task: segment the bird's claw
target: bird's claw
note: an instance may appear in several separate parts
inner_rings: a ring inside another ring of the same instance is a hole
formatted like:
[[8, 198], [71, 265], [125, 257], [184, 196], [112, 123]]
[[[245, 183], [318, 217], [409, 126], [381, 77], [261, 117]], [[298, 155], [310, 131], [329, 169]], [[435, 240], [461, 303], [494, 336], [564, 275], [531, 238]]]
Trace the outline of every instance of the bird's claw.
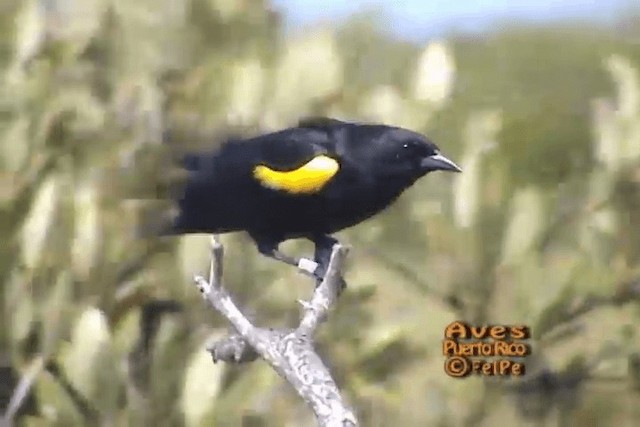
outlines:
[[[320, 285], [323, 281], [326, 275], [327, 270], [325, 266], [319, 265], [318, 264], [318, 268], [314, 271], [313, 277], [315, 277], [316, 281], [316, 286], [320, 286]], [[340, 276], [337, 278], [339, 282], [338, 291], [338, 293], [340, 293], [345, 289], [347, 285], [342, 276]]]

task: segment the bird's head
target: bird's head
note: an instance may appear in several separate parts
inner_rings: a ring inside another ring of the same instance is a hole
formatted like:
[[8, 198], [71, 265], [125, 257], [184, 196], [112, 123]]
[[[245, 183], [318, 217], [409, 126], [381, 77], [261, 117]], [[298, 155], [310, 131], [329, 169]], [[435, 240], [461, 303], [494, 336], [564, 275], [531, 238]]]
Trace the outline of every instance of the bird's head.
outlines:
[[406, 180], [413, 181], [433, 171], [461, 172], [461, 168], [441, 153], [437, 145], [421, 134], [403, 129], [393, 128], [378, 140], [378, 144], [374, 152], [375, 159], [379, 173], [390, 178], [408, 179]]

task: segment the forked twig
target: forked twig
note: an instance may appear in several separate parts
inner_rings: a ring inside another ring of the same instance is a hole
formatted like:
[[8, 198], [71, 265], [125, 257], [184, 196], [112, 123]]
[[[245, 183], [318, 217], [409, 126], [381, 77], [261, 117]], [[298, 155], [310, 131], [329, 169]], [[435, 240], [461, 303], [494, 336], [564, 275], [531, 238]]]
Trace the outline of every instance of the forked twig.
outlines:
[[198, 275], [194, 280], [206, 301], [215, 309], [228, 319], [238, 333], [225, 338], [209, 346], [214, 362], [220, 360], [234, 363], [249, 362], [261, 357], [282, 377], [289, 382], [312, 409], [320, 426], [357, 426], [358, 423], [353, 412], [344, 403], [339, 390], [328, 369], [315, 351], [313, 337], [319, 325], [326, 320], [328, 311], [337, 300], [341, 285], [340, 274], [348, 251], [347, 247], [338, 244], [334, 246], [327, 272], [323, 281], [315, 290], [310, 302], [302, 302], [304, 312], [300, 323], [297, 328], [289, 330], [266, 329], [254, 326], [238, 308], [222, 285], [223, 247], [215, 234], [212, 238], [212, 253], [208, 280]]

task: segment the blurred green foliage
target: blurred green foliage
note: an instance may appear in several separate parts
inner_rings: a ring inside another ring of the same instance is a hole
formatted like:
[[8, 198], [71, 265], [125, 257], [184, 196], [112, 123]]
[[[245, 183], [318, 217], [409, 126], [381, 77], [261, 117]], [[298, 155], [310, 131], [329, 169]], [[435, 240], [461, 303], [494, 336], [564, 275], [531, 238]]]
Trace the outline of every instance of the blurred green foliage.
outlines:
[[[640, 251], [640, 60], [638, 14], [628, 13], [613, 27], [567, 23], [534, 27], [513, 24], [483, 35], [452, 34], [445, 40], [416, 45], [391, 38], [376, 13], [364, 13], [338, 25], [285, 35], [279, 13], [263, 0], [102, 0], [78, 1], [3, 0], [0, 4], [0, 275], [0, 344], [1, 406], [5, 408], [21, 375], [34, 383], [18, 414], [23, 425], [312, 425], [312, 415], [289, 387], [261, 362], [237, 367], [211, 363], [204, 343], [227, 332], [227, 324], [204, 306], [189, 279], [208, 267], [207, 236], [165, 240], [139, 239], [133, 234], [145, 206], [155, 207], [171, 179], [162, 162], [167, 134], [172, 146], [215, 144], [222, 133], [263, 131], [288, 126], [307, 113], [359, 118], [404, 126], [429, 134], [466, 171], [457, 177], [441, 174], [422, 180], [384, 214], [338, 236], [353, 245], [348, 290], [322, 331], [319, 348], [365, 426], [392, 425], [631, 425], [638, 419]], [[534, 348], [524, 381], [454, 380], [444, 375], [440, 343], [445, 325], [456, 319], [478, 322], [530, 324]], [[263, 326], [293, 325], [300, 313], [295, 299], [308, 296], [312, 285], [291, 269], [260, 257], [243, 235], [225, 236], [227, 285], [250, 316]], [[286, 251], [310, 251], [305, 243], [289, 242]]]

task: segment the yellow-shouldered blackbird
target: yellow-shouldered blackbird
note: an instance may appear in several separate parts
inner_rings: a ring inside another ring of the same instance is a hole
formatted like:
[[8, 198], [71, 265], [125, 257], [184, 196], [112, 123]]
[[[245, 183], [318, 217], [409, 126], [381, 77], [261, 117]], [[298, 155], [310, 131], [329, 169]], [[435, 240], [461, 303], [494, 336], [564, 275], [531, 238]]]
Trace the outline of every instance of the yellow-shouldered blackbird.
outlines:
[[[460, 172], [460, 168], [440, 153], [439, 148], [423, 135], [401, 128], [375, 124], [351, 123], [329, 118], [306, 118], [295, 127], [247, 139], [227, 140], [216, 152], [190, 153], [183, 157], [183, 167], [190, 172], [179, 201], [179, 215], [162, 234], [247, 232], [257, 245], [258, 251], [264, 255], [300, 268], [321, 279], [326, 269], [335, 240], [331, 234], [364, 221], [390, 205], [402, 192], [427, 173], [438, 170]], [[315, 263], [307, 259], [290, 257], [277, 250], [280, 242], [295, 238], [307, 238], [315, 244]]]

